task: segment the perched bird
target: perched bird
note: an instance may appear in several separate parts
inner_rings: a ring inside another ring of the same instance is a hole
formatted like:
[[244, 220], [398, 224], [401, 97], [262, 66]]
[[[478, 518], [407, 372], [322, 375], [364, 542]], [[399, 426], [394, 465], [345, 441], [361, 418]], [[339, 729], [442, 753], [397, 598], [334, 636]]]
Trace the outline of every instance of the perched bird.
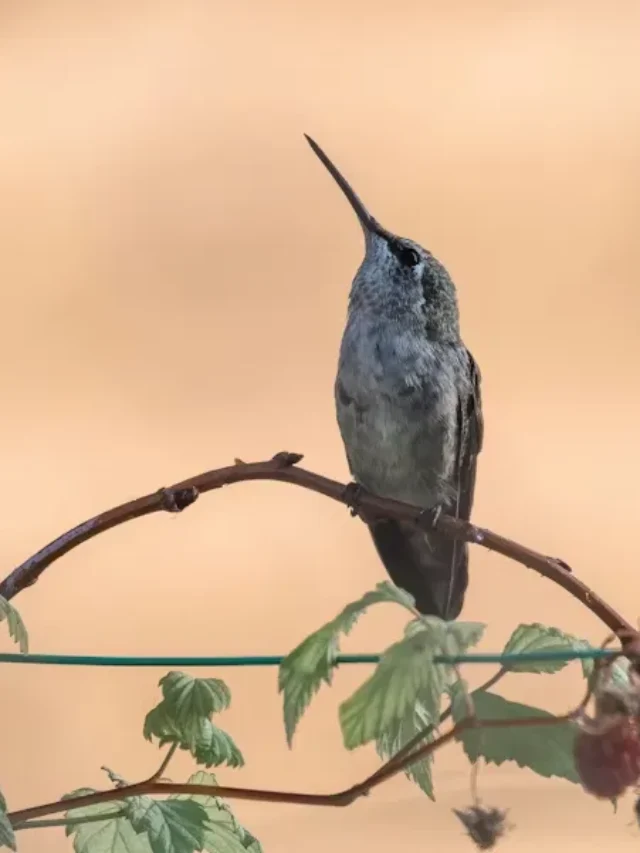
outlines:
[[[358, 485], [376, 495], [444, 512], [469, 521], [475, 488], [477, 457], [484, 441], [479, 369], [461, 339], [456, 289], [444, 266], [429, 252], [411, 240], [394, 235], [379, 224], [316, 142], [305, 134], [306, 139], [351, 204], [365, 233], [365, 256], [355, 276], [349, 296], [348, 317], [341, 344], [335, 390], [337, 417], [351, 474]], [[426, 533], [402, 522], [386, 519], [369, 525], [377, 551], [392, 581], [412, 595], [420, 612], [453, 621], [460, 615], [468, 583], [468, 546], [431, 531]]]

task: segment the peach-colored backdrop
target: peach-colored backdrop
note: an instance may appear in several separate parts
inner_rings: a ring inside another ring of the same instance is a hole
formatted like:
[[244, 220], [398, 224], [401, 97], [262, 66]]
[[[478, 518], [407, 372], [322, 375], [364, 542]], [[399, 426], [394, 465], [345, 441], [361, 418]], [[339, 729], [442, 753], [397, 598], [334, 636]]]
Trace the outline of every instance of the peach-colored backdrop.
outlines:
[[[362, 253], [362, 238], [352, 213], [301, 137], [308, 131], [326, 148], [386, 226], [422, 242], [447, 264], [459, 287], [464, 335], [483, 368], [487, 442], [480, 465], [476, 520], [568, 561], [632, 620], [636, 620], [640, 392], [638, 384], [640, 133], [638, 3], [583, 0], [451, 0], [447, 3], [369, 0], [33, 2], [0, 6], [0, 210], [2, 470], [0, 553], [5, 572], [59, 532], [108, 506], [234, 458], [261, 459], [283, 448], [306, 453], [306, 465], [340, 479], [348, 476], [333, 410], [332, 385], [349, 284]], [[17, 600], [37, 652], [141, 654], [280, 653], [384, 576], [364, 527], [326, 499], [279, 484], [247, 484], [207, 496], [180, 517], [155, 516], [115, 530], [66, 556]], [[159, 671], [3, 667], [1, 786], [13, 808], [46, 801], [80, 785], [103, 785], [102, 763], [135, 780], [153, 770], [159, 754], [140, 737], [144, 713], [156, 700]], [[437, 758], [435, 806], [401, 777], [345, 811], [240, 803], [237, 814], [274, 851], [471, 849], [449, 809], [468, 803], [468, 776], [460, 752], [451, 748]], [[370, 670], [356, 667], [342, 670], [304, 718], [292, 752], [285, 747], [275, 670], [225, 670], [234, 702], [223, 721], [246, 753], [247, 769], [219, 773], [232, 784], [336, 791], [376, 767], [374, 750], [342, 750], [336, 705]], [[543, 780], [510, 764], [482, 772], [485, 800], [508, 808], [517, 827], [502, 850], [637, 848], [628, 801], [616, 815], [566, 782]], [[483, 648], [498, 649], [518, 621], [546, 621], [599, 642], [605, 630], [561, 590], [497, 556], [475, 549], [465, 617], [490, 623]], [[504, 695], [561, 710], [576, 699], [582, 682], [575, 666], [565, 677], [513, 676]], [[379, 607], [352, 633], [346, 650], [378, 650], [396, 638], [403, 616]], [[61, 831], [18, 837], [24, 852], [71, 850]], [[185, 779], [191, 764], [180, 757], [171, 775]]]

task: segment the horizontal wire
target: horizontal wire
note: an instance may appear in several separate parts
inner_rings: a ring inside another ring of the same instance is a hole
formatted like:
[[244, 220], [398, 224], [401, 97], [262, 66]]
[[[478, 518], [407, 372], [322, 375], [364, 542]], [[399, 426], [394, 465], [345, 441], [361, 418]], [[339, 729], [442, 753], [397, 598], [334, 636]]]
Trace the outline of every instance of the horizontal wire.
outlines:
[[[118, 656], [0, 653], [0, 663], [11, 663], [53, 665], [131, 667], [227, 667], [250, 666], [279, 666], [286, 655], [218, 656]], [[593, 649], [557, 650], [515, 653], [471, 653], [456, 655], [435, 655], [434, 662], [441, 664], [497, 664], [504, 665], [521, 663], [566, 662], [579, 660], [608, 658], [617, 653], [609, 650], [594, 648]], [[335, 664], [374, 664], [380, 662], [380, 654], [340, 654], [335, 657]]]

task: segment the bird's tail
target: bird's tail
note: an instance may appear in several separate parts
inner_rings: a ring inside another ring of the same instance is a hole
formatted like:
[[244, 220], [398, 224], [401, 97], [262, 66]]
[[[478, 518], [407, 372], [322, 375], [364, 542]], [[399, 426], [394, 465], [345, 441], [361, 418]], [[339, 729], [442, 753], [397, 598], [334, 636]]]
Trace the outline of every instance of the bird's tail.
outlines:
[[407, 524], [393, 520], [382, 520], [371, 525], [370, 530], [378, 553], [392, 581], [414, 597], [417, 609], [424, 615], [433, 615], [448, 621], [456, 619], [461, 612], [468, 583], [468, 547], [466, 543], [448, 539], [434, 532], [426, 533]]

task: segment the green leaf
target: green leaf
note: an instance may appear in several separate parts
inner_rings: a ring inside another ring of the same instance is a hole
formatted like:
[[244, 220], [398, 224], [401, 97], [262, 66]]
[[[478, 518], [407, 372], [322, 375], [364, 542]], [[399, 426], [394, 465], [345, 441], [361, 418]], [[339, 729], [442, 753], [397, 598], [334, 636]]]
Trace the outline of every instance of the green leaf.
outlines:
[[[91, 818], [103, 815], [105, 820], [89, 823], [68, 825], [65, 830], [67, 836], [74, 835], [73, 847], [76, 853], [151, 853], [151, 847], [146, 837], [136, 834], [129, 820], [121, 815], [126, 805], [120, 801], [113, 801], [68, 810], [64, 816], [68, 819]], [[64, 799], [95, 793], [95, 789], [79, 789], [66, 795]]]
[[[581, 658], [580, 661], [582, 668], [583, 674], [586, 679], [590, 678], [594, 670], [594, 659], [590, 658]], [[590, 650], [594, 648], [588, 641], [578, 638], [574, 638], [574, 648], [579, 651], [586, 650]]]
[[469, 697], [472, 703], [476, 695], [469, 690], [467, 681], [457, 677], [453, 682], [447, 685], [446, 691], [449, 697], [451, 709], [451, 717], [457, 722], [467, 717], [471, 709], [469, 707]]
[[245, 830], [245, 837], [243, 842], [245, 849], [249, 853], [263, 853], [263, 849], [258, 839], [249, 832]]
[[462, 655], [471, 647], [476, 645], [483, 636], [486, 625], [478, 622], [447, 622], [432, 616], [424, 616], [409, 622], [405, 629], [405, 636], [414, 636], [422, 631], [431, 631], [433, 642], [437, 644], [439, 652], [453, 656]]
[[155, 735], [160, 746], [170, 743], [177, 743], [181, 749], [189, 751], [198, 763], [209, 767], [224, 764], [233, 767], [243, 767], [244, 760], [241, 752], [231, 737], [205, 717], [189, 719], [186, 723], [186, 730], [182, 730], [173, 716], [171, 709], [164, 700], [146, 715], [142, 734], [150, 742]]
[[8, 847], [14, 851], [16, 850], [16, 841], [14, 831], [10, 821], [7, 816], [7, 805], [4, 796], [0, 792], [0, 847]]
[[[519, 625], [512, 634], [504, 649], [504, 654], [563, 652], [584, 648], [584, 642], [555, 628], [536, 623]], [[561, 670], [570, 662], [566, 660], [556, 660], [512, 662], [504, 664], [504, 668], [514, 672], [545, 673], [551, 674]]]
[[230, 691], [224, 682], [215, 678], [198, 679], [180, 672], [170, 672], [159, 681], [163, 692], [163, 700], [146, 715], [143, 727], [143, 735], [150, 742], [155, 735], [160, 746], [170, 743], [177, 743], [181, 749], [190, 751], [196, 761], [208, 767], [223, 764], [238, 768], [245, 763], [241, 752], [228, 734], [211, 723], [210, 716], [227, 708], [230, 703]]
[[246, 849], [240, 839], [227, 827], [218, 823], [214, 823], [205, 825], [204, 840], [204, 845], [203, 849], [212, 853], [246, 853]]
[[429, 720], [435, 722], [439, 716], [440, 701], [445, 682], [445, 667], [433, 664], [433, 655], [438, 651], [433, 642], [433, 631], [425, 629], [389, 647], [383, 655], [372, 676], [348, 699], [340, 705], [340, 721], [346, 748], [351, 749], [383, 736], [390, 726], [397, 726], [415, 705], [418, 695]]
[[[630, 663], [629, 659], [623, 656], [616, 659], [611, 665], [609, 669], [609, 677], [613, 685], [618, 686], [623, 688], [628, 686], [629, 682], [629, 675], [628, 671]], [[595, 660], [591, 658], [585, 658], [581, 660], [584, 678], [590, 679], [595, 670]], [[599, 649], [591, 644], [587, 640], [575, 639], [575, 649]]]
[[163, 701], [155, 707], [146, 715], [143, 727], [143, 735], [146, 740], [151, 741], [154, 735], [157, 738], [160, 746], [170, 743], [178, 742], [180, 744], [182, 741], [182, 733], [177, 726], [167, 707]]
[[192, 744], [188, 747], [198, 763], [208, 767], [225, 764], [231, 767], [238, 768], [244, 766], [244, 757], [230, 735], [214, 725], [209, 720], [203, 719], [198, 732]]
[[[499, 765], [506, 761], [514, 761], [521, 767], [527, 767], [543, 777], [561, 777], [577, 784], [579, 780], [574, 761], [573, 749], [576, 733], [575, 726], [568, 721], [553, 725], [518, 727], [504, 727], [488, 729], [467, 729], [460, 736], [466, 753], [472, 763], [480, 756], [488, 762]], [[477, 690], [471, 694], [478, 719], [506, 719], [515, 720], [530, 717], [545, 719], [553, 717], [548, 711], [509, 701], [498, 695], [488, 691]], [[454, 720], [459, 721], [463, 715], [459, 702], [453, 705]]]
[[[421, 731], [425, 730], [432, 722], [421, 702], [418, 698], [413, 707], [409, 707], [402, 718], [391, 723], [385, 731], [377, 738], [376, 747], [378, 753], [382, 759], [387, 759], [396, 754]], [[435, 801], [432, 778], [432, 767], [433, 757], [431, 753], [405, 770], [406, 776], [417, 784], [429, 798]], [[421, 745], [433, 740], [433, 734], [429, 734], [422, 740]]]
[[178, 801], [174, 799], [156, 800], [146, 796], [126, 799], [127, 814], [135, 831], [139, 834], [146, 833], [153, 853], [192, 853], [203, 850], [207, 812], [203, 806], [191, 800]]
[[164, 700], [181, 728], [187, 727], [190, 720], [210, 716], [228, 708], [231, 700], [231, 694], [225, 682], [219, 679], [211, 678], [195, 678], [184, 673], [173, 671], [165, 675], [159, 682], [162, 688]]
[[465, 622], [455, 621], [447, 623], [447, 635], [446, 644], [448, 648], [448, 653], [455, 655], [462, 655], [471, 647], [477, 645], [484, 633], [487, 624], [475, 622]]
[[28, 651], [28, 635], [26, 627], [18, 611], [4, 598], [0, 595], [0, 621], [7, 620], [10, 637], [18, 644], [21, 653], [26, 654]]
[[[236, 819], [228, 805], [219, 797], [207, 795], [195, 795], [182, 794], [171, 796], [169, 800], [191, 800], [198, 803], [205, 809], [207, 816], [204, 833], [204, 849], [212, 853], [245, 853], [254, 840], [253, 836], [244, 829]], [[207, 785], [217, 785], [215, 774], [199, 771], [191, 776], [188, 780], [188, 784]]]
[[359, 616], [370, 606], [377, 603], [396, 603], [413, 610], [414, 600], [408, 593], [388, 582], [382, 582], [355, 602], [349, 604], [332, 620], [306, 638], [284, 658], [280, 665], [278, 682], [279, 692], [283, 693], [283, 704], [284, 720], [287, 743], [291, 746], [296, 728], [304, 712], [323, 682], [330, 685], [338, 654], [340, 634], [348, 634], [355, 624]]
[[339, 650], [338, 639], [339, 628], [332, 621], [309, 636], [284, 658], [279, 667], [278, 684], [279, 692], [283, 693], [283, 703], [284, 723], [287, 742], [290, 748], [297, 725], [313, 697], [318, 691], [322, 683], [331, 684], [332, 675], [335, 664], [335, 658]]
[[170, 672], [159, 681], [164, 697], [161, 703], [162, 713], [156, 710], [155, 725], [158, 725], [158, 715], [163, 714], [162, 722], [165, 733], [172, 730], [174, 738], [178, 737], [183, 744], [188, 744], [188, 748], [192, 749], [196, 741], [200, 738], [203, 720], [208, 720], [212, 714], [222, 711], [229, 706], [231, 697], [229, 689], [223, 681], [213, 678], [199, 679], [180, 672]]

